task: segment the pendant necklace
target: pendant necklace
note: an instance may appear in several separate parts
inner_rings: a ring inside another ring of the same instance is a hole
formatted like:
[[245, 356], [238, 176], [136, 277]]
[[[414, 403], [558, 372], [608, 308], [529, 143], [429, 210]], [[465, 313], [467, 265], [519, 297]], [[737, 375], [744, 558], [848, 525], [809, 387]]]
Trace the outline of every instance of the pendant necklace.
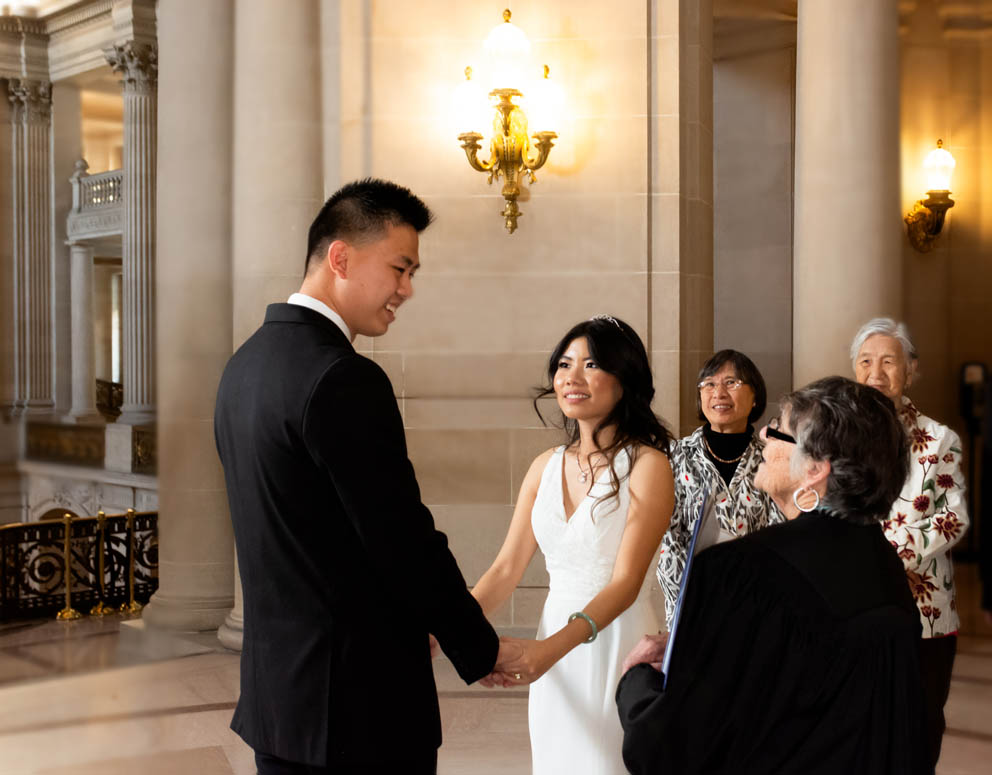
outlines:
[[[589, 462], [590, 467], [589, 471], [582, 470], [580, 459], [580, 454], [577, 449], [575, 454], [577, 465], [579, 469], [579, 473], [577, 477], [579, 483], [583, 484], [587, 483], [592, 472], [592, 464]], [[587, 462], [589, 460], [587, 456]]]

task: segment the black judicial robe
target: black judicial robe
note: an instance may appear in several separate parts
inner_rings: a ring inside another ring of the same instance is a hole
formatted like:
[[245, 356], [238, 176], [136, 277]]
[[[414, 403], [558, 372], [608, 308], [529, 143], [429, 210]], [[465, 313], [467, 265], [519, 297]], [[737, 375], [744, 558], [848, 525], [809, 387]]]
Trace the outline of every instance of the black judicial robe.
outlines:
[[918, 660], [919, 620], [901, 562], [878, 525], [860, 526], [817, 512], [708, 549], [697, 557], [690, 577], [666, 690], [662, 690], [662, 675], [648, 665], [637, 665], [623, 676], [616, 695], [624, 735], [623, 758], [632, 774], [750, 773], [903, 775], [928, 772]]

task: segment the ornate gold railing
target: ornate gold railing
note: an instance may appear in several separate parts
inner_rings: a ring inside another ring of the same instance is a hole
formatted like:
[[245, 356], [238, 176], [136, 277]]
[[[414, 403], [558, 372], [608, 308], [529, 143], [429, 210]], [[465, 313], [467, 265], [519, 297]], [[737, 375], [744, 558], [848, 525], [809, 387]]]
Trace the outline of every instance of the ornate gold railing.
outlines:
[[0, 526], [0, 621], [58, 615], [62, 619], [76, 618], [75, 614], [100, 614], [112, 611], [137, 613], [158, 587], [157, 512], [129, 512], [92, 517], [14, 524]]

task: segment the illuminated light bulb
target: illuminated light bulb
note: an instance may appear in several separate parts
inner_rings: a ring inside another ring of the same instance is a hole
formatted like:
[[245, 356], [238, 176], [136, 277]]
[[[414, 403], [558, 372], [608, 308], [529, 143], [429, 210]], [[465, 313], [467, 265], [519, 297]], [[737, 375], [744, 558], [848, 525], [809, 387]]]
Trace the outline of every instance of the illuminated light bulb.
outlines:
[[558, 131], [561, 127], [565, 104], [564, 92], [558, 84], [550, 78], [550, 71], [548, 66], [544, 64], [544, 77], [534, 82], [524, 94], [521, 106], [528, 116], [529, 132]]
[[451, 121], [453, 126], [457, 128], [458, 132], [477, 132], [484, 135], [489, 132], [492, 122], [492, 107], [486, 92], [478, 81], [472, 77], [474, 72], [471, 67], [465, 67], [465, 78], [453, 92], [451, 106]]
[[950, 191], [950, 181], [951, 175], [956, 165], [956, 161], [951, 154], [942, 148], [942, 140], [937, 140], [937, 148], [930, 152], [923, 163], [927, 174], [928, 186], [927, 191]]
[[510, 22], [511, 12], [507, 8], [503, 13], [504, 22], [492, 29], [483, 44], [488, 67], [486, 80], [490, 89], [503, 88], [514, 88], [521, 89], [530, 62], [531, 45], [525, 33], [518, 27]]

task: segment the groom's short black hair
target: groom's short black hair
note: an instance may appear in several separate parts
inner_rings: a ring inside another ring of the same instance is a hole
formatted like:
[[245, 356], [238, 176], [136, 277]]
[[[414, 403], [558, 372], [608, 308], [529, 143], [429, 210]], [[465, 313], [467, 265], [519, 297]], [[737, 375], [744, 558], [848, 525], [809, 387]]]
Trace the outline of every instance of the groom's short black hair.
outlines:
[[405, 224], [422, 233], [435, 217], [425, 203], [408, 189], [392, 182], [374, 178], [366, 178], [345, 185], [327, 200], [310, 226], [305, 271], [309, 271], [311, 258], [320, 260], [330, 243], [338, 238], [361, 244], [380, 238], [389, 226]]

